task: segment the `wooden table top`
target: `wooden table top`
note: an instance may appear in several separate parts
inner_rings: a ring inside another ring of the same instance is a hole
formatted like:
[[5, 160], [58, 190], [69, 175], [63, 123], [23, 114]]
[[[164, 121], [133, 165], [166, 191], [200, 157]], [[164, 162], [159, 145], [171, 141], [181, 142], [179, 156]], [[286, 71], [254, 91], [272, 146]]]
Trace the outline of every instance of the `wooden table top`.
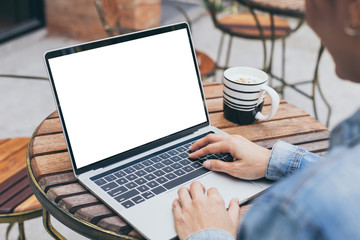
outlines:
[[[78, 182], [73, 173], [57, 112], [54, 112], [42, 122], [34, 134], [30, 142], [27, 161], [29, 174], [34, 192], [43, 206], [53, 215], [62, 221], [67, 226], [90, 238], [95, 238], [97, 233], [87, 231], [86, 229], [94, 229], [109, 235], [108, 239], [116, 239], [114, 237], [140, 237], [133, 229]], [[211, 124], [230, 134], [239, 134], [250, 140], [270, 149], [275, 143], [279, 139], [301, 146], [311, 151], [322, 155], [327, 152], [329, 134], [327, 128], [304, 111], [282, 100], [276, 114], [272, 119], [265, 121], [260, 121], [255, 124], [244, 126], [240, 126], [226, 120], [223, 116], [222, 84], [204, 83], [204, 88]], [[267, 113], [270, 108], [269, 98], [266, 97], [263, 112]], [[65, 219], [71, 219], [70, 223]]]

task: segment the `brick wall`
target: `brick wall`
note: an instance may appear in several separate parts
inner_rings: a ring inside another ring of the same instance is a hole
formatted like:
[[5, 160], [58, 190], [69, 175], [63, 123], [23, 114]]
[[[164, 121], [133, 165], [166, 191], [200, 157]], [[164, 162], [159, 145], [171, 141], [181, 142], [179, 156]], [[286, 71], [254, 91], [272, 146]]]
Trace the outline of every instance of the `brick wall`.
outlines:
[[[48, 32], [51, 34], [55, 34], [62, 35], [76, 39], [87, 40], [93, 40], [109, 36], [106, 33], [96, 10], [94, 0], [45, 0], [46, 21]], [[116, 26], [120, 26], [127, 29], [138, 30], [159, 26], [161, 18], [161, 0], [101, 0], [105, 14], [105, 18], [112, 27]]]

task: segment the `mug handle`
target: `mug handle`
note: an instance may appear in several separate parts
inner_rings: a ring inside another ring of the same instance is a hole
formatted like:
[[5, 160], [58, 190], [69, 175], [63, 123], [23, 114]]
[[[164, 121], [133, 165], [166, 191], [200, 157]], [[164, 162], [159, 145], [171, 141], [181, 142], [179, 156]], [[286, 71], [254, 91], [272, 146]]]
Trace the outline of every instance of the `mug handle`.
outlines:
[[264, 115], [260, 112], [258, 112], [255, 116], [256, 119], [261, 120], [267, 120], [273, 116], [276, 112], [279, 106], [279, 103], [280, 101], [278, 93], [272, 88], [268, 86], [264, 85], [265, 86], [262, 86], [260, 90], [264, 91], [271, 96], [271, 109], [269, 114], [265, 115]]

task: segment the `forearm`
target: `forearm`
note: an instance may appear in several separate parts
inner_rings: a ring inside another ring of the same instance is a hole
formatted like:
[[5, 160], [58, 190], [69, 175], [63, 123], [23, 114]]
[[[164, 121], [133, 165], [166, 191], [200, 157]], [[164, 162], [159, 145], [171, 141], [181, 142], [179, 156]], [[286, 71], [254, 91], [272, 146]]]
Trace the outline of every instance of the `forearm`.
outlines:
[[266, 170], [266, 178], [273, 180], [278, 180], [286, 176], [293, 174], [301, 169], [314, 164], [322, 160], [322, 157], [312, 153], [302, 148], [286, 143], [282, 141], [278, 141], [274, 146], [271, 153]]

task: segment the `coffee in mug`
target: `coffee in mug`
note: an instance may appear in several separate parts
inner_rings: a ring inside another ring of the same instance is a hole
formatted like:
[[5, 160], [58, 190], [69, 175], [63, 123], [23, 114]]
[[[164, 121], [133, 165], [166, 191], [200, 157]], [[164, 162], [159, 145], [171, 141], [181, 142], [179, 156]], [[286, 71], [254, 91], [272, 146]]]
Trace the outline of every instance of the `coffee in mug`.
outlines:
[[[251, 124], [259, 120], [266, 120], [272, 117], [276, 112], [280, 102], [279, 97], [275, 90], [268, 86], [267, 87], [268, 75], [261, 70], [249, 67], [233, 67], [225, 70], [223, 80], [224, 90], [224, 116], [227, 120], [243, 125]], [[265, 115], [261, 113], [264, 102], [264, 98], [267, 93], [271, 98], [271, 109], [269, 114]]]

